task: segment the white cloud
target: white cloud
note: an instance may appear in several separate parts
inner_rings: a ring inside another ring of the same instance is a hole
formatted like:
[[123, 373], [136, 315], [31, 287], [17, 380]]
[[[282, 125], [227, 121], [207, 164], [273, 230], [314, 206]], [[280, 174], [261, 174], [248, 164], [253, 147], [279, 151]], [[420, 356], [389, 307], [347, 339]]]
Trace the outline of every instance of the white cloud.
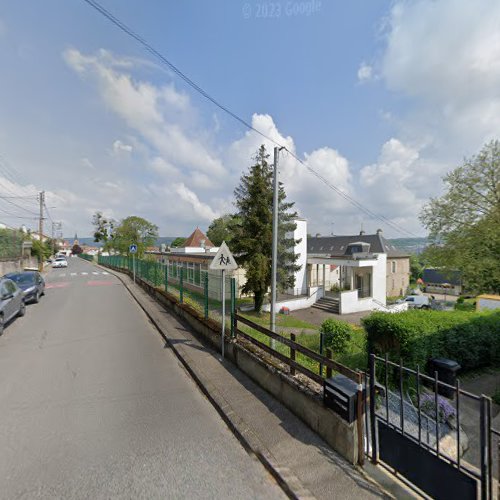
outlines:
[[389, 89], [414, 99], [416, 108], [406, 119], [404, 134], [425, 137], [442, 154], [457, 149], [461, 152], [458, 157], [476, 152], [484, 142], [497, 135], [500, 125], [500, 6], [498, 0], [440, 0], [416, 0], [412, 2], [398, 1], [391, 10], [386, 34], [387, 45], [381, 61], [382, 75]]
[[180, 198], [182, 200], [188, 203], [193, 208], [194, 212], [202, 221], [207, 222], [211, 222], [215, 218], [219, 216], [220, 214], [213, 210], [208, 204], [201, 202], [196, 194], [182, 183], [174, 185], [175, 192]]
[[372, 66], [367, 64], [364, 61], [360, 66], [357, 73], [358, 81], [362, 83], [371, 80], [373, 77], [373, 70]]
[[225, 172], [221, 163], [207, 145], [203, 143], [196, 131], [182, 123], [182, 116], [194, 113], [187, 95], [176, 90], [173, 84], [157, 87], [147, 82], [134, 80], [130, 75], [117, 71], [116, 66], [120, 69], [129, 68], [122, 63], [123, 59], [116, 59], [109, 52], [101, 51], [95, 56], [86, 56], [74, 49], [69, 49], [64, 52], [64, 58], [69, 66], [82, 75], [90, 75], [96, 78], [99, 90], [105, 102], [111, 110], [126, 121], [127, 125], [142, 135], [165, 159], [190, 171], [194, 175], [198, 172], [204, 172], [214, 176], [222, 176]]
[[86, 157], [82, 158], [81, 158], [80, 162], [82, 166], [86, 168], [91, 170], [95, 170], [96, 169], [92, 162]]
[[115, 140], [113, 144], [113, 152], [115, 155], [119, 155], [121, 153], [130, 153], [133, 151], [133, 147], [131, 145], [123, 143], [123, 142], [119, 140]]

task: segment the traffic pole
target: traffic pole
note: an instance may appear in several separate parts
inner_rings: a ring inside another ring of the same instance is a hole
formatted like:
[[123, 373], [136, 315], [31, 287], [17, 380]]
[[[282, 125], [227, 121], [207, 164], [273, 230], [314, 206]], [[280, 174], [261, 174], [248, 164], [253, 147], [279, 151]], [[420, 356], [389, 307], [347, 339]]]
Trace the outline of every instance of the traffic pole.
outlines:
[[224, 346], [225, 324], [225, 271], [226, 270], [222, 269], [222, 319], [221, 340], [221, 349], [222, 359], [224, 359], [224, 350], [225, 346]]
[[135, 253], [132, 254], [133, 258], [133, 282], [136, 283], [136, 272], [135, 257]]

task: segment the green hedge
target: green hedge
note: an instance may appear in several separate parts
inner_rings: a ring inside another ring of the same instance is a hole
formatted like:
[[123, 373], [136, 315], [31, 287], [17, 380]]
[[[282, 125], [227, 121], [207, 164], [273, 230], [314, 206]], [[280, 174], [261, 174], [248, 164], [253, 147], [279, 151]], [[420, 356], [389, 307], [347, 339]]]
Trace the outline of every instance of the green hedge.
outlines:
[[367, 341], [368, 351], [383, 356], [387, 352], [394, 362], [402, 358], [405, 365], [414, 368], [418, 365], [424, 369], [428, 360], [433, 357], [443, 357], [456, 360], [465, 370], [489, 366], [500, 366], [500, 311], [480, 313], [461, 311], [431, 311], [411, 310], [406, 312], [393, 314], [381, 313], [374, 313], [362, 320], [367, 333]]

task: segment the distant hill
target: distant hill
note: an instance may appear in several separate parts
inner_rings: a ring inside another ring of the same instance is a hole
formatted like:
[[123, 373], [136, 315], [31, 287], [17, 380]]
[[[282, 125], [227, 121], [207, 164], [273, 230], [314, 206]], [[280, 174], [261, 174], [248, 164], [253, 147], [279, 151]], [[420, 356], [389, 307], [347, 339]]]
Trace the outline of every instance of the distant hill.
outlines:
[[400, 250], [413, 254], [420, 254], [425, 248], [428, 244], [428, 240], [424, 237], [418, 238], [404, 238], [388, 239], [394, 246]]

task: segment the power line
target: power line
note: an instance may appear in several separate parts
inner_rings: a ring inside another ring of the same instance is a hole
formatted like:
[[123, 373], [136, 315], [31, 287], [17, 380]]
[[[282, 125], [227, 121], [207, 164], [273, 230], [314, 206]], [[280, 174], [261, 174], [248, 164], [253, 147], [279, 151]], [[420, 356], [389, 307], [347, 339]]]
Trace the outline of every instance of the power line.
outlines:
[[287, 150], [289, 154], [327, 186], [351, 204], [371, 217], [379, 220], [398, 232], [416, 236], [409, 231], [383, 216], [379, 215], [375, 213], [335, 186], [324, 177], [281, 144], [256, 128], [221, 103], [209, 94], [192, 80], [157, 50], [146, 40], [130, 28], [101, 5], [96, 0], [83, 0], [121, 30], [140, 44], [151, 54], [158, 59], [191, 87], [217, 107], [247, 128], [279, 147]]
[[38, 214], [14, 202], [9, 199], [2, 199], [2, 201], [7, 203], [13, 206], [26, 212], [36, 216]]

